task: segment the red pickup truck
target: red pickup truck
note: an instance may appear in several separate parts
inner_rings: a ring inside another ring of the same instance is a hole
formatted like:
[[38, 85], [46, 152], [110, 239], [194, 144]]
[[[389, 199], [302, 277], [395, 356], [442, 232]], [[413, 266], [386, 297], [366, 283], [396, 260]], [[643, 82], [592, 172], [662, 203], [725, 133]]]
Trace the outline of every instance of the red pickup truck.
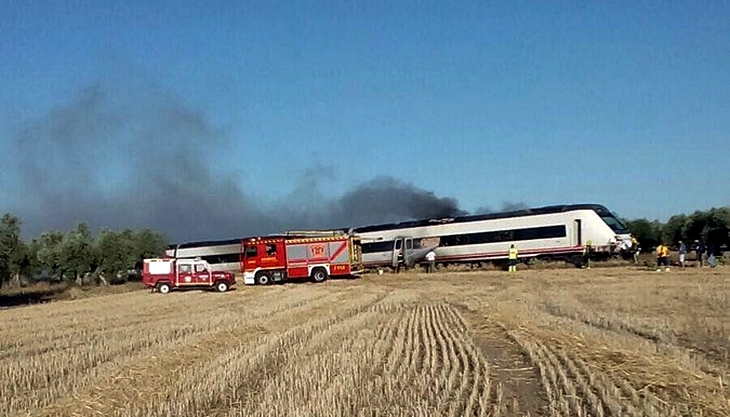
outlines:
[[226, 292], [236, 283], [235, 276], [232, 272], [218, 271], [213, 271], [207, 261], [196, 259], [154, 258], [144, 260], [142, 278], [145, 285], [163, 294], [167, 294], [173, 289], [197, 289], [214, 288], [219, 292]]

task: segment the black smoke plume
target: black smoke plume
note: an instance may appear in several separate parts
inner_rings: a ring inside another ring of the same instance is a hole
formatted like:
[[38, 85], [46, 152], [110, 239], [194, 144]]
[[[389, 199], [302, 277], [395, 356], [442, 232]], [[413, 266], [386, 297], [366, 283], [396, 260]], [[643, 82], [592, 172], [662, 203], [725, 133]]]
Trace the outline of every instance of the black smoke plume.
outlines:
[[434, 193], [388, 177], [374, 179], [360, 185], [337, 200], [334, 206], [336, 211], [335, 216], [344, 220], [350, 214], [354, 215], [348, 225], [366, 225], [384, 222], [394, 222], [406, 219], [421, 219], [450, 217], [469, 214], [459, 208], [456, 199], [436, 196]]
[[6, 182], [13, 185], [6, 191], [14, 196], [14, 206], [0, 209], [17, 213], [24, 221], [24, 234], [33, 237], [47, 230], [71, 230], [80, 222], [86, 222], [94, 229], [150, 228], [163, 233], [172, 241], [227, 238], [272, 233], [293, 229], [346, 227], [421, 218], [439, 218], [468, 214], [459, 208], [456, 200], [437, 196], [432, 192], [389, 177], [380, 177], [366, 181], [338, 198], [323, 198], [318, 189], [317, 179], [306, 175], [286, 201], [268, 206], [259, 205], [241, 186], [245, 179], [211, 169], [210, 150], [246, 146], [233, 143], [224, 131], [211, 125], [201, 112], [188, 108], [172, 95], [153, 89], [137, 91], [97, 84], [84, 89], [73, 100], [26, 124], [13, 134], [10, 152], [5, 155], [4, 165], [14, 167], [15, 175]]
[[518, 202], [509, 202], [507, 201], [502, 203], [499, 209], [495, 210], [488, 206], [479, 207], [473, 214], [482, 214], [505, 213], [515, 211], [525, 210], [530, 207], [524, 203]]

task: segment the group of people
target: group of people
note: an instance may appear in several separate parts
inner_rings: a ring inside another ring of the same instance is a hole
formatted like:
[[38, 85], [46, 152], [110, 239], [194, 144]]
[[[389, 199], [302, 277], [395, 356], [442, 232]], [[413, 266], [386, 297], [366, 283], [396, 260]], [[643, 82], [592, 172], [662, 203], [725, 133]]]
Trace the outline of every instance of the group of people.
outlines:
[[[657, 268], [657, 272], [670, 270], [670, 249], [668, 245], [661, 244], [656, 247]], [[623, 241], [618, 245], [622, 253], [629, 253], [633, 256], [634, 263], [638, 263], [638, 257], [641, 250], [638, 240], [631, 234], [630, 238]], [[697, 256], [698, 266], [703, 267], [705, 253], [707, 253], [707, 264], [711, 267], [717, 266], [717, 260], [712, 252], [707, 250], [704, 244], [699, 241], [695, 241], [695, 249]], [[511, 244], [508, 251], [508, 272], [516, 272], [519, 255], [519, 251], [514, 244]], [[584, 246], [582, 260], [582, 268], [590, 269], [591, 265], [591, 256], [593, 252], [592, 240], [588, 240]], [[686, 258], [688, 251], [686, 244], [680, 240], [678, 244], [679, 265], [684, 268], [686, 265]], [[426, 263], [426, 272], [431, 273], [435, 271], [435, 265], [436, 255], [434, 250], [430, 250], [425, 257]]]
[[[696, 239], [695, 244], [696, 261], [699, 267], [703, 267], [705, 260], [710, 267], [714, 267], [717, 266], [717, 260], [712, 250], [708, 250], [704, 243]], [[659, 244], [656, 249], [657, 265], [657, 271], [669, 271], [669, 260], [670, 250], [668, 246], [663, 244]], [[681, 239], [678, 243], [678, 256], [679, 264], [683, 269], [686, 265], [686, 258], [689, 251], [687, 246]]]
[[[716, 258], [715, 253], [716, 252], [712, 246], [708, 247], [703, 242], [699, 240], [695, 240], [695, 248], [696, 258], [699, 267], [704, 267], [705, 260], [710, 267], [716, 267], [718, 262]], [[680, 243], [680, 258], [682, 258], [682, 252], [687, 253], [687, 248], [681, 240]], [[685, 265], [681, 262], [683, 267]]]

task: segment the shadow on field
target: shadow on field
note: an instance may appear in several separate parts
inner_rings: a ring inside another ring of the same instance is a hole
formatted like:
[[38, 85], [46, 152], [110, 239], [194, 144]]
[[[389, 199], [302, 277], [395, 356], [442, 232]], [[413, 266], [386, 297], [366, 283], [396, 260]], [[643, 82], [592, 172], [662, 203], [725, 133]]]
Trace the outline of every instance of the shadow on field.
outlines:
[[67, 290], [67, 287], [62, 285], [55, 286], [50, 286], [39, 288], [25, 288], [4, 292], [0, 292], [0, 308], [23, 306], [31, 304], [36, 304], [48, 302], [58, 298], [63, 293]]
[[25, 287], [19, 287], [3, 288], [0, 292], [0, 308], [6, 308], [17, 307], [63, 300], [73, 300], [106, 295], [127, 293], [127, 292], [143, 290], [146, 287], [140, 282], [131, 282], [109, 285], [77, 285], [70, 283], [42, 283], [32, 284]]

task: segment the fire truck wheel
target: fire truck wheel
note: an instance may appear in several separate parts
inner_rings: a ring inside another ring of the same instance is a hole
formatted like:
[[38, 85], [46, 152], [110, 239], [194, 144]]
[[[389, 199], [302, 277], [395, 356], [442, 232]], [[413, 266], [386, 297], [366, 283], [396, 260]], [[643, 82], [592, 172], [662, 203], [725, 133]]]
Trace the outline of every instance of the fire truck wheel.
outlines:
[[265, 272], [259, 272], [256, 276], [256, 283], [259, 285], [268, 285], [272, 284], [272, 279], [269, 273]]
[[171, 288], [169, 284], [167, 283], [160, 283], [157, 288], [160, 294], [167, 294], [170, 292]]
[[326, 270], [323, 268], [316, 268], [312, 270], [311, 277], [313, 281], [318, 283], [326, 281], [328, 277]]
[[221, 282], [216, 283], [216, 290], [219, 292], [225, 292], [227, 291], [229, 287], [227, 283], [223, 281], [219, 281]]

